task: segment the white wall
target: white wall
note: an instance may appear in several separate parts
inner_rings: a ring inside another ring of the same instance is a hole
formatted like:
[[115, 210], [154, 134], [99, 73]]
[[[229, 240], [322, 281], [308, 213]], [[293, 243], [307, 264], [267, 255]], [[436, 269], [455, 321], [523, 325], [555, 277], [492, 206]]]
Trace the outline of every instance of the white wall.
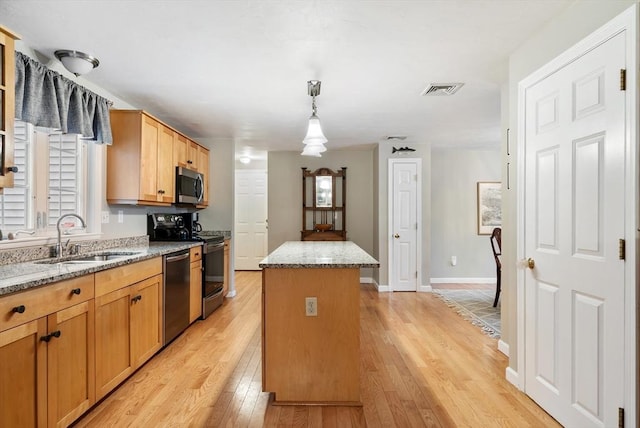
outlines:
[[[454, 279], [458, 282], [464, 282], [465, 277], [471, 282], [476, 279], [495, 279], [495, 265], [488, 235], [477, 235], [477, 181], [501, 181], [501, 161], [499, 149], [489, 150], [433, 149], [431, 153], [431, 258], [431, 279]], [[451, 256], [456, 256], [457, 263], [454, 267], [450, 262]]]
[[517, 340], [516, 323], [518, 315], [516, 311], [516, 251], [517, 247], [516, 236], [516, 188], [518, 145], [517, 108], [518, 104], [517, 95], [518, 83], [530, 74], [619, 14], [632, 4], [639, 2], [632, 0], [621, 0], [599, 1], [578, 0], [534, 36], [529, 39], [511, 55], [509, 62], [508, 108], [508, 121], [502, 125], [504, 129], [510, 128], [510, 157], [506, 153], [506, 140], [503, 140], [503, 169], [508, 161], [511, 165], [509, 178], [513, 189], [503, 193], [503, 287], [504, 293], [502, 303], [503, 312], [502, 321], [502, 340], [509, 345], [510, 358], [509, 366], [517, 372]]

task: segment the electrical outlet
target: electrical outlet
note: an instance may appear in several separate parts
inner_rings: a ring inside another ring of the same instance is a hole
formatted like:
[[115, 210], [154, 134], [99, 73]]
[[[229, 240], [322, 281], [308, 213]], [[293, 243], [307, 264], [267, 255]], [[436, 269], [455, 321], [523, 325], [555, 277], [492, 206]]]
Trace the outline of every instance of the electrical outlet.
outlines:
[[306, 297], [305, 300], [305, 304], [306, 316], [317, 316], [317, 297]]
[[101, 218], [101, 222], [102, 224], [106, 224], [110, 222], [110, 212], [108, 211], [102, 211]]
[[124, 223], [124, 215], [123, 210], [118, 210], [118, 223]]

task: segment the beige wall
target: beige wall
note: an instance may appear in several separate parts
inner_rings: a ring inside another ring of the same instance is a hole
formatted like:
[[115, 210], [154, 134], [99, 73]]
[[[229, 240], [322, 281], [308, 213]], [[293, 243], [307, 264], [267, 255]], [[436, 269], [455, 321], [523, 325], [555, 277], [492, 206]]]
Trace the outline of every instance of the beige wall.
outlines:
[[[471, 283], [474, 279], [490, 279], [496, 277], [496, 268], [488, 235], [477, 235], [477, 181], [501, 181], [501, 161], [499, 149], [489, 150], [432, 149], [431, 186], [431, 278], [462, 278], [461, 282], [465, 282], [464, 278], [469, 278]], [[456, 256], [457, 263], [454, 267], [450, 262], [451, 256]]]
[[[346, 222], [347, 238], [373, 256], [373, 170], [373, 150], [328, 150], [320, 158], [301, 156], [299, 151], [291, 152], [270, 152], [268, 156], [268, 175], [269, 253], [286, 241], [299, 241], [302, 227], [302, 166], [312, 171], [325, 166], [335, 171], [347, 166], [347, 202]], [[373, 273], [370, 269], [363, 269], [361, 273], [362, 277], [372, 277]]]
[[502, 319], [503, 330], [501, 340], [509, 345], [510, 359], [509, 366], [517, 371], [517, 340], [516, 323], [519, 316], [516, 312], [516, 254], [517, 246], [516, 235], [517, 231], [516, 226], [517, 215], [516, 208], [516, 188], [518, 145], [518, 83], [536, 70], [619, 14], [631, 5], [639, 2], [631, 0], [591, 1], [578, 0], [562, 14], [558, 16], [537, 34], [532, 37], [510, 56], [509, 69], [508, 105], [503, 107], [508, 109], [507, 121], [503, 123], [503, 129], [510, 128], [510, 157], [506, 153], [506, 140], [503, 140], [503, 170], [506, 175], [506, 163], [510, 163], [510, 180], [512, 189], [503, 193], [503, 287], [505, 291], [502, 303], [503, 312]]

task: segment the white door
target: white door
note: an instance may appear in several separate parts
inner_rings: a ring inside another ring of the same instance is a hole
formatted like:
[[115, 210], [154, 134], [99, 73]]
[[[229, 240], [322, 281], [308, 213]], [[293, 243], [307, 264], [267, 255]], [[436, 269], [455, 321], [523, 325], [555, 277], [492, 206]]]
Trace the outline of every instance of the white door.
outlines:
[[389, 269], [390, 291], [417, 291], [419, 272], [418, 265], [419, 217], [418, 213], [419, 207], [419, 175], [421, 164], [421, 159], [389, 159], [390, 183], [389, 189], [390, 199], [390, 258]]
[[259, 270], [258, 264], [267, 254], [267, 174], [266, 170], [236, 170], [235, 197], [235, 223], [234, 234], [235, 256], [235, 270]]
[[624, 261], [619, 259], [619, 240], [625, 237], [625, 92], [620, 90], [620, 70], [625, 68], [625, 36], [623, 32], [563, 65], [556, 71], [525, 89], [525, 137], [524, 256], [530, 259], [524, 276], [525, 302], [525, 391], [563, 425], [570, 427], [617, 427], [619, 407], [624, 407], [624, 301], [625, 282]]

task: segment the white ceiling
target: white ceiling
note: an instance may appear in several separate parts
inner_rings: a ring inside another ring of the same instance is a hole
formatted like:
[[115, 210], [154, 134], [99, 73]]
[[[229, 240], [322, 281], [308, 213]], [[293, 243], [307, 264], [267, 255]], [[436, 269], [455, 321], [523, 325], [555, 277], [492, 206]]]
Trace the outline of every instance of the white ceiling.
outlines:
[[[21, 35], [24, 43], [50, 59], [56, 49], [80, 50], [98, 57], [101, 65], [83, 78], [102, 87], [131, 104], [145, 110], [193, 138], [205, 142], [232, 138], [238, 151], [248, 146], [256, 150], [300, 150], [312, 101], [307, 94], [307, 80], [322, 80], [322, 89], [316, 105], [329, 148], [368, 147], [388, 136], [407, 135], [406, 143], [427, 141], [435, 147], [498, 147], [500, 140], [500, 87], [506, 80], [509, 54], [558, 13], [570, 5], [574, 0], [545, 0], [283, 1], [94, 0], [90, 1], [24, 0], [1, 0], [0, 23]], [[464, 86], [452, 97], [420, 97], [421, 92], [431, 83], [464, 82]]]

